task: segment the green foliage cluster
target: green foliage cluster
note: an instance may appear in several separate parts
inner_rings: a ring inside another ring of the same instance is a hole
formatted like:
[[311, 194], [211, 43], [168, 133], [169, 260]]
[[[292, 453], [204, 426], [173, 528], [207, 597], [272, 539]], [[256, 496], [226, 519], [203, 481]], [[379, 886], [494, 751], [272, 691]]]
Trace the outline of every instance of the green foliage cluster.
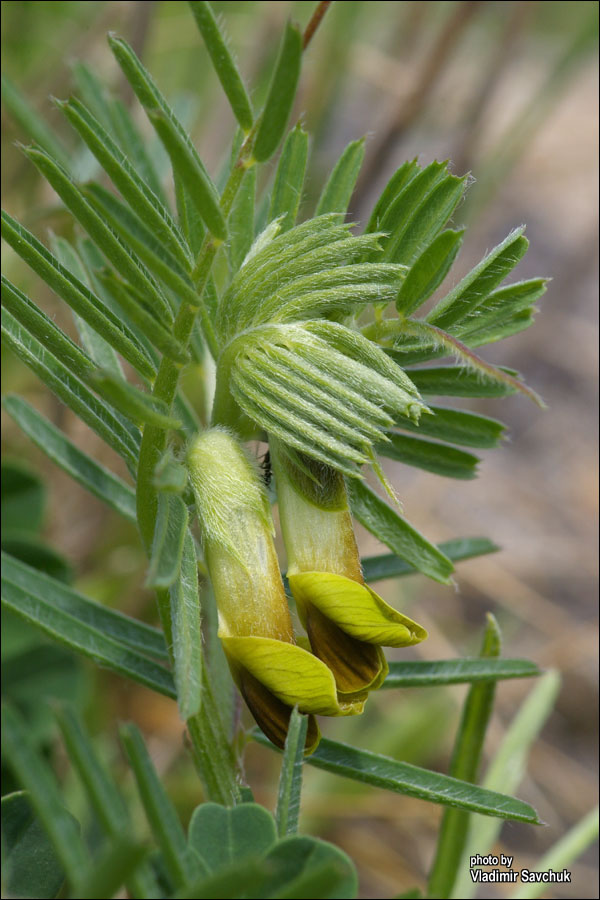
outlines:
[[[344, 220], [364, 156], [364, 141], [353, 141], [341, 155], [318, 199], [313, 217], [296, 224], [307, 164], [308, 136], [300, 124], [287, 131], [301, 68], [304, 37], [294, 24], [285, 27], [263, 108], [256, 112], [209, 3], [190, 2], [191, 11], [238, 124], [222, 190], [217, 189], [181, 122], [131, 47], [121, 37], [109, 37], [112, 52], [171, 162], [175, 209], [133, 116], [86, 67], [80, 67], [80, 96], [56, 104], [98, 163], [94, 180], [81, 184], [74, 176], [71, 155], [9, 82], [2, 91], [8, 109], [35, 140], [23, 152], [54, 190], [70, 216], [72, 237], [53, 236], [49, 248], [6, 212], [2, 214], [2, 238], [71, 311], [78, 338], [74, 341], [18, 287], [2, 276], [2, 336], [5, 343], [61, 401], [123, 459], [132, 479], [128, 482], [82, 450], [21, 396], [4, 396], [4, 408], [33, 443], [74, 480], [128, 521], [137, 523], [149, 560], [147, 586], [156, 590], [162, 629], [153, 628], [74, 591], [64, 561], [38, 538], [44, 490], [30, 472], [8, 465], [3, 482], [2, 604], [26, 634], [9, 661], [16, 676], [33, 650], [61, 654], [64, 647], [178, 702], [206, 800], [194, 812], [186, 835], [136, 727], [124, 726], [121, 738], [154, 843], [150, 849], [134, 835], [127, 803], [73, 709], [55, 712], [65, 748], [99, 826], [94, 848], [62, 801], [59, 783], [42, 751], [48, 738], [48, 717], [36, 738], [30, 702], [10, 693], [3, 714], [3, 756], [19, 789], [3, 798], [4, 880], [12, 896], [108, 897], [125, 886], [132, 897], [356, 897], [355, 865], [340, 850], [316, 838], [297, 835], [303, 764], [376, 787], [446, 806], [428, 896], [450, 896], [477, 815], [538, 824], [537, 813], [526, 803], [498, 791], [518, 787], [497, 776], [516, 754], [522, 758], [551, 706], [557, 682], [552, 674], [539, 680], [548, 689], [533, 700], [537, 721], [497, 763], [493, 784], [477, 786], [482, 746], [498, 680], [541, 675], [533, 662], [501, 658], [498, 628], [490, 617], [479, 658], [392, 663], [383, 689], [470, 683], [449, 776], [327, 739], [304, 761], [306, 718], [293, 711], [284, 750], [276, 815], [255, 804], [240, 774], [232, 723], [216, 694], [233, 690], [219, 655], [211, 594], [201, 591], [202, 552], [193, 533], [191, 498], [179, 450], [206, 424], [180, 387], [183, 367], [213, 357], [217, 375], [213, 423], [228, 426], [244, 440], [276, 436], [301, 460], [302, 454], [346, 475], [352, 512], [392, 552], [362, 560], [367, 581], [418, 573], [450, 583], [455, 562], [496, 549], [484, 538], [463, 538], [435, 546], [362, 480], [365, 463], [383, 477], [378, 457], [387, 457], [446, 477], [472, 479], [479, 459], [469, 450], [497, 446], [503, 436], [502, 422], [428, 401], [432, 397], [502, 397], [517, 392], [536, 397], [515, 371], [484, 362], [473, 350], [528, 328], [546, 283], [539, 278], [503, 285], [528, 248], [522, 228], [514, 231], [443, 297], [430, 305], [460, 250], [465, 229], [449, 227], [468, 182], [450, 173], [447, 164], [407, 162], [391, 177], [362, 235]], [[283, 144], [265, 202], [258, 190], [257, 172]], [[419, 366], [442, 357], [455, 357], [456, 364]], [[257, 730], [250, 737], [270, 744]], [[59, 665], [73, 666], [69, 653]]]

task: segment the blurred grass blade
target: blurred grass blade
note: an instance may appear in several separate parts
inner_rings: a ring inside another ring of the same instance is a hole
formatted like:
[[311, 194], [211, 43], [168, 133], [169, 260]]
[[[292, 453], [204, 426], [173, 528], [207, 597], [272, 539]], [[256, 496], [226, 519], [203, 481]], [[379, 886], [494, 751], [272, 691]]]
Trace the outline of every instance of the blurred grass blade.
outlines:
[[58, 429], [22, 398], [14, 395], [3, 397], [2, 403], [6, 411], [38, 448], [87, 490], [132, 522], [136, 522], [135, 492], [130, 486], [78, 448]]
[[59, 196], [65, 205], [88, 233], [96, 245], [115, 268], [145, 297], [146, 301], [165, 324], [169, 324], [174, 320], [169, 304], [143, 265], [118, 238], [87, 201], [79, 188], [59, 166], [46, 153], [35, 148], [25, 148], [24, 152]]
[[13, 771], [19, 784], [28, 791], [30, 800], [51, 841], [62, 864], [71, 887], [76, 889], [78, 883], [90, 866], [89, 856], [82, 840], [77, 822], [63, 806], [60, 790], [48, 763], [40, 757], [33, 747], [29, 729], [18, 713], [7, 705], [2, 705], [2, 745], [3, 757]]
[[[195, 545], [190, 531], [186, 529], [183, 538], [183, 549], [179, 574], [169, 588], [173, 642], [174, 672], [180, 716], [184, 721], [198, 714], [200, 710], [202, 690], [202, 653], [201, 611], [198, 580], [198, 568]], [[171, 494], [170, 502], [183, 508], [183, 500]]]
[[[599, 811], [597, 807], [584, 817], [544, 854], [536, 865], [536, 872], [559, 871], [564, 867], [568, 866], [587, 850], [589, 846], [597, 840], [599, 831]], [[533, 900], [547, 892], [548, 886], [542, 882], [529, 882], [522, 885], [510, 896], [510, 900]]]
[[41, 116], [37, 113], [21, 93], [4, 74], [1, 81], [2, 102], [7, 110], [23, 130], [28, 138], [34, 141], [56, 159], [66, 168], [70, 165], [69, 155], [63, 144], [58, 140], [54, 132]]
[[225, 240], [227, 236], [226, 224], [220, 208], [218, 194], [189, 137], [158, 90], [151, 77], [131, 48], [124, 40], [110, 35], [109, 42], [112, 50], [123, 72], [144, 108], [152, 124], [169, 155], [173, 169], [186, 187], [192, 200], [210, 232], [219, 240]]
[[235, 116], [241, 127], [247, 134], [253, 126], [253, 114], [249, 98], [238, 70], [209, 3], [196, 0], [190, 0], [189, 4], [199, 29], [202, 35], [218, 76]]
[[109, 372], [99, 370], [93, 375], [91, 382], [96, 390], [109, 400], [113, 405], [134, 422], [138, 424], [149, 424], [162, 429], [180, 429], [181, 423], [169, 415], [167, 405], [162, 401], [128, 383], [125, 379], [117, 377]]
[[421, 417], [418, 424], [404, 418], [397, 423], [397, 427], [452, 443], [479, 448], [492, 448], [498, 446], [504, 435], [505, 425], [498, 420], [461, 410], [432, 406], [428, 407], [434, 415]]
[[538, 677], [543, 673], [534, 662], [521, 659], [503, 659], [462, 658], [453, 660], [393, 662], [389, 662], [389, 673], [381, 688], [391, 689], [395, 688], [426, 687], [440, 685], [487, 682], [517, 678]]
[[[361, 564], [365, 580], [369, 582], [390, 578], [414, 574], [419, 570], [394, 554], [383, 554], [369, 557], [362, 557]], [[488, 539], [477, 537], [475, 538], [462, 538], [454, 539], [438, 544], [437, 549], [448, 559], [455, 562], [491, 553], [497, 552], [500, 548]]]
[[[307, 763], [328, 772], [380, 788], [442, 805], [457, 807], [489, 816], [536, 824], [540, 824], [537, 814], [529, 804], [504, 794], [482, 788], [445, 775], [338, 742], [323, 738], [316, 750], [305, 759]], [[274, 745], [256, 729], [251, 735], [257, 742], [274, 749]]]
[[2, 236], [18, 254], [49, 286], [60, 297], [139, 372], [146, 377], [153, 377], [155, 373], [154, 366], [132, 332], [125, 326], [113, 312], [67, 269], [27, 230], [3, 211], [2, 216]]
[[440, 301], [426, 317], [426, 321], [444, 330], [449, 330], [479, 308], [489, 295], [515, 267], [527, 250], [529, 242], [523, 235], [524, 226], [514, 230], [466, 275], [456, 287]]
[[47, 575], [4, 553], [2, 559], [4, 579], [36, 597], [41, 595], [51, 607], [121, 643], [129, 648], [163, 660], [169, 659], [162, 633], [158, 630], [84, 596]]
[[308, 152], [308, 134], [303, 129], [300, 122], [289, 133], [286, 139], [280, 156], [272, 190], [268, 218], [269, 222], [284, 215], [280, 228], [280, 234], [294, 227], [303, 191]]
[[135, 778], [142, 803], [153, 834], [162, 852], [164, 862], [170, 878], [176, 888], [182, 887], [199, 872], [187, 845], [185, 834], [177, 814], [156, 772], [142, 737], [137, 727], [132, 723], [121, 728], [121, 737]]
[[148, 852], [147, 848], [140, 844], [135, 842], [127, 835], [120, 835], [101, 853], [79, 882], [77, 896], [81, 900], [102, 900], [115, 896], [126, 883], [131, 883]]
[[[467, 369], [463, 366], [442, 366], [417, 369], [406, 369], [406, 373], [422, 395], [458, 396], [473, 397], [502, 397], [514, 394], [516, 390], [513, 386], [487, 378], [479, 372]], [[519, 374], [516, 370], [503, 368], [506, 373], [516, 378]]]
[[[496, 754], [489, 765], [483, 783], [484, 788], [494, 790], [499, 788], [510, 791], [516, 790], [525, 773], [527, 758], [532, 745], [551, 712], [560, 688], [560, 675], [552, 669], [544, 675], [530, 692], [512, 721]], [[477, 886], [470, 877], [468, 863], [470, 856], [489, 852], [499, 835], [500, 825], [487, 819], [472, 818], [452, 897], [459, 899], [473, 897], [477, 890]]]
[[277, 833], [280, 838], [297, 832], [300, 807], [304, 751], [308, 721], [307, 717], [300, 714], [296, 706], [292, 712], [289, 723], [280, 773], [276, 813]]
[[56, 711], [56, 716], [69, 758], [79, 774], [95, 812], [105, 832], [111, 837], [115, 837], [126, 831], [130, 824], [126, 806], [114, 782], [100, 762], [91, 741], [72, 710], [63, 706]]
[[441, 583], [448, 584], [454, 567], [448, 558], [436, 547], [425, 538], [391, 507], [380, 498], [366, 485], [355, 478], [347, 482], [352, 512], [361, 524], [398, 555], [424, 574]]
[[[112, 838], [120, 845], [125, 836], [131, 833], [131, 824], [126, 806], [114, 782], [100, 761], [91, 740], [72, 711], [67, 708], [62, 708], [55, 712], [70, 761], [77, 771], [85, 788], [92, 807], [108, 836]], [[131, 895], [145, 899], [156, 896], [158, 888], [149, 865], [140, 866], [141, 856], [136, 853], [136, 860], [131, 872], [119, 872], [119, 876], [126, 885]], [[95, 896], [110, 897], [116, 891], [106, 890], [101, 894], [99, 890]], [[89, 877], [88, 883], [92, 888], [96, 882]]]
[[158, 500], [158, 509], [154, 539], [148, 573], [146, 580], [146, 586], [152, 588], [168, 588], [177, 578], [181, 565], [185, 536], [187, 532], [188, 514], [187, 508], [179, 496], [175, 494], [167, 494], [161, 493]]
[[376, 451], [379, 455], [444, 476], [460, 479], [471, 479], [477, 476], [476, 466], [481, 461], [478, 457], [447, 445], [393, 433], [389, 435], [390, 441], [376, 445]]
[[[119, 376], [124, 375], [115, 350], [82, 318], [73, 311], [73, 316], [81, 342], [90, 357], [99, 367], [104, 368]], [[52, 249], [60, 263], [74, 274], [89, 290], [91, 286], [85, 267], [74, 247], [64, 238], [54, 237], [51, 244]]]
[[132, 466], [137, 464], [138, 448], [139, 444], [108, 405], [102, 402], [52, 354], [47, 350], [17, 322], [7, 309], [2, 308], [2, 335], [6, 343], [25, 364], [71, 409], [110, 446]]
[[437, 236], [418, 257], [413, 263], [406, 277], [400, 287], [396, 303], [397, 310], [404, 315], [410, 315], [415, 311], [430, 297], [443, 281], [450, 269], [461, 247], [465, 229], [455, 231], [447, 229]]
[[47, 594], [39, 592], [40, 582], [35, 579], [35, 575], [19, 579], [27, 585], [23, 587], [2, 576], [2, 602], [9, 609], [39, 628], [55, 640], [92, 659], [98, 664], [114, 671], [169, 697], [175, 697], [175, 690], [170, 672], [152, 660], [98, 629], [52, 605], [48, 600]]
[[[450, 767], [450, 775], [476, 784], [487, 729], [492, 712], [497, 682], [490, 682], [472, 684], [463, 707], [461, 719], [455, 740]], [[445, 809], [441, 822], [434, 861], [429, 875], [428, 895], [442, 899], [450, 896], [458, 871], [467, 837], [470, 813], [456, 809]], [[501, 650], [501, 635], [495, 618], [488, 613], [480, 657], [484, 659], [493, 659], [499, 657]]]
[[239, 189], [233, 202], [228, 219], [229, 238], [228, 243], [228, 254], [231, 274], [235, 274], [241, 266], [254, 240], [254, 218], [256, 187], [256, 166], [245, 172]]
[[297, 27], [288, 22], [282, 42], [279, 54], [272, 76], [264, 109], [260, 121], [253, 151], [255, 159], [259, 162], [264, 162], [272, 156], [282, 139], [293, 105], [300, 73], [302, 54], [302, 35]]
[[326, 183], [319, 198], [315, 212], [316, 216], [327, 213], [340, 213], [342, 217], [346, 214], [365, 154], [365, 138], [349, 143], [337, 162]]
[[190, 270], [191, 257], [176, 225], [167, 209], [145, 183], [97, 119], [74, 97], [67, 102], [63, 102], [58, 105], [71, 124], [77, 131], [129, 205], [151, 230], [159, 242], [170, 251], [185, 270]]

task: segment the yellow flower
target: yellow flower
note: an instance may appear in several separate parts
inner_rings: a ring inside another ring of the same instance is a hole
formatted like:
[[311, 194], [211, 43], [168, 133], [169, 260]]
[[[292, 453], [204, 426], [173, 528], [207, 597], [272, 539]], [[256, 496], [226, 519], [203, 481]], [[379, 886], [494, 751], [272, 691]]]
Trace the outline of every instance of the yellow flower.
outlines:
[[270, 446], [277, 491], [280, 519], [288, 560], [287, 578], [313, 652], [334, 674], [341, 702], [364, 700], [368, 692], [380, 686], [389, 670], [381, 646], [403, 647], [418, 643], [427, 637], [426, 631], [415, 622], [395, 610], [364, 583], [352, 523], [343, 476], [329, 467], [289, 450], [276, 441], [271, 441]]
[[314, 715], [348, 715], [362, 711], [361, 700], [339, 701], [333, 676], [326, 665], [309, 652], [296, 645], [273, 539], [273, 526], [269, 503], [255, 469], [236, 439], [224, 429], [215, 428], [198, 435], [188, 448], [187, 463], [201, 527], [205, 555], [219, 610], [219, 633], [234, 679], [259, 726], [276, 745], [283, 747], [292, 709], [296, 706], [310, 717], [305, 752], [314, 750], [320, 738]]

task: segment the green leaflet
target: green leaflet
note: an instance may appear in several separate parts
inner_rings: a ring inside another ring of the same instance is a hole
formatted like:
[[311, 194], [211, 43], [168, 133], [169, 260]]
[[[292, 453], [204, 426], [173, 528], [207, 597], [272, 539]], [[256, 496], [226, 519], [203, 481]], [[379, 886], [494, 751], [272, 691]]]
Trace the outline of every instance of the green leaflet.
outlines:
[[287, 231], [295, 226], [298, 210], [302, 197], [308, 152], [308, 135], [299, 123], [289, 133], [284, 144], [279, 161], [272, 190], [268, 218], [269, 222], [280, 217], [284, 217], [280, 227], [282, 232]]
[[79, 188], [73, 183], [67, 174], [44, 152], [34, 148], [25, 148], [24, 152], [61, 198], [65, 205], [85, 229], [101, 251], [122, 276], [130, 281], [135, 288], [143, 294], [147, 302], [166, 324], [172, 322], [173, 318], [169, 304], [150, 275], [142, 264], [117, 237], [90, 205]]
[[83, 383], [59, 359], [46, 349], [29, 333], [23, 328], [7, 309], [2, 308], [2, 335], [7, 344], [38, 377], [68, 406], [107, 443], [132, 466], [136, 465], [139, 441], [135, 434], [107, 404], [100, 402]]
[[152, 362], [139, 343], [136, 337], [105, 304], [66, 268], [27, 230], [3, 211], [2, 216], [2, 236], [13, 248], [49, 286], [59, 296], [138, 371], [146, 377], [153, 377], [155, 370]]
[[536, 664], [528, 660], [518, 659], [497, 659], [480, 657], [474, 659], [464, 658], [453, 660], [441, 660], [431, 661], [423, 660], [404, 662], [389, 663], [389, 673], [381, 687], [388, 689], [485, 682], [494, 682], [507, 679], [537, 677], [543, 673]]
[[524, 226], [512, 231], [503, 242], [498, 245], [448, 294], [442, 299], [426, 317], [426, 321], [444, 330], [448, 330], [463, 320], [481, 306], [490, 294], [514, 268], [527, 251], [528, 241], [523, 236]]
[[384, 245], [384, 256], [391, 261], [409, 265], [415, 262], [431, 243], [447, 222], [464, 193], [467, 179], [449, 175], [434, 186], [432, 190], [417, 201], [412, 209], [408, 208], [403, 216], [398, 222]]
[[147, 586], [153, 588], [168, 588], [176, 579], [179, 575], [188, 520], [188, 509], [177, 494], [159, 494], [157, 518], [151, 557], [146, 582]]
[[[107, 369], [117, 375], [122, 376], [123, 372], [115, 350], [95, 330], [90, 327], [86, 321], [74, 313], [74, 318], [82, 345], [92, 359], [99, 367]], [[52, 241], [52, 248], [60, 262], [74, 274], [86, 287], [90, 288], [89, 278], [82, 261], [73, 247], [63, 238], [55, 237]]]
[[254, 218], [256, 183], [256, 168], [254, 167], [245, 172], [242, 183], [234, 201], [228, 220], [229, 239], [228, 244], [228, 253], [231, 274], [235, 274], [240, 268], [254, 240]]
[[472, 447], [489, 448], [498, 446], [504, 435], [505, 426], [497, 420], [465, 411], [435, 406], [431, 405], [429, 409], [433, 415], [421, 417], [418, 425], [408, 420], [403, 420], [397, 425], [405, 429], [453, 443]]
[[[529, 804], [509, 796], [466, 783], [457, 779], [338, 742], [322, 738], [318, 748], [306, 760], [307, 764], [362, 783], [436, 803], [477, 812], [488, 816], [540, 824], [537, 814]], [[257, 742], [273, 748], [272, 744], [256, 729], [251, 735]]]
[[[88, 598], [53, 578], [4, 553], [2, 554], [3, 576], [6, 582], [35, 599], [40, 597], [49, 605], [52, 610], [64, 614], [62, 620], [65, 624], [70, 619], [81, 624], [130, 649], [160, 659], [167, 659], [167, 653], [163, 636], [158, 630]], [[39, 625], [44, 621], [40, 618]], [[167, 670], [161, 669], [167, 675]]]
[[449, 583], [454, 567], [448, 558], [417, 531], [398, 513], [381, 499], [364, 483], [353, 478], [347, 483], [352, 514], [372, 533], [398, 555], [424, 574], [441, 583]]
[[190, 0], [189, 4], [199, 29], [203, 37], [215, 69], [230, 103], [235, 116], [243, 130], [247, 132], [252, 128], [253, 120], [253, 115], [250, 101], [242, 80], [209, 3], [196, 0]]
[[452, 330], [457, 337], [470, 343], [470, 336], [503, 324], [517, 314], [527, 312], [540, 297], [546, 292], [547, 279], [538, 278], [515, 283], [493, 291], [471, 316], [454, 326]]
[[397, 311], [406, 316], [410, 315], [418, 309], [434, 292], [442, 282], [449, 271], [461, 247], [464, 234], [464, 229], [456, 231], [447, 230], [438, 235], [414, 261], [400, 287], [396, 303]]
[[279, 781], [276, 815], [278, 837], [284, 837], [297, 831], [300, 808], [304, 751], [308, 722], [308, 718], [300, 714], [295, 707], [291, 715], [286, 738]]
[[130, 206], [152, 231], [159, 245], [167, 247], [185, 271], [191, 266], [190, 254], [169, 212], [160, 200], [146, 184], [97, 119], [74, 97], [67, 102], [60, 103], [59, 107], [93, 153], [98, 161]]
[[444, 476], [460, 479], [471, 479], [477, 476], [476, 467], [480, 461], [478, 457], [450, 446], [394, 433], [388, 437], [390, 441], [376, 445], [376, 451], [379, 455]]
[[138, 424], [149, 424], [164, 429], [177, 429], [181, 427], [181, 422], [169, 415], [168, 407], [163, 401], [153, 398], [151, 394], [136, 388], [124, 379], [107, 372], [99, 370], [93, 375], [90, 381], [94, 388], [111, 402], [118, 409], [132, 421]]
[[102, 216], [104, 220], [147, 267], [150, 272], [179, 295], [197, 302], [197, 298], [183, 268], [171, 253], [139, 217], [111, 191], [92, 181], [85, 186], [83, 193], [94, 209]]
[[393, 201], [416, 175], [421, 171], [416, 159], [411, 161], [407, 161], [399, 167], [389, 181], [376, 203], [365, 230], [367, 232], [381, 231], [383, 217]]
[[77, 447], [58, 429], [47, 420], [23, 399], [17, 396], [9, 395], [2, 399], [3, 407], [36, 446], [80, 484], [131, 522], [136, 522], [135, 505], [135, 495], [132, 488]]
[[99, 665], [112, 670], [169, 697], [176, 697], [172, 677], [169, 671], [140, 652], [130, 649], [124, 644], [107, 636], [104, 632], [50, 605], [45, 595], [32, 592], [30, 584], [24, 589], [8, 580], [7, 576], [2, 577], [2, 602], [9, 609], [40, 629], [51, 638], [92, 659]]
[[291, 112], [300, 73], [302, 54], [302, 36], [297, 26], [287, 23], [280, 50], [279, 56], [274, 69], [253, 149], [254, 158], [259, 162], [264, 162], [272, 156], [281, 140]]
[[264, 807], [252, 802], [244, 803], [232, 808], [227, 808], [216, 803], [201, 803], [194, 811], [188, 827], [188, 843], [202, 862], [205, 875], [221, 871], [233, 864], [250, 858], [255, 861], [269, 851], [277, 842], [277, 834], [273, 817]]
[[211, 233], [219, 240], [224, 240], [227, 236], [226, 224], [220, 207], [218, 194], [189, 137], [160, 93], [149, 74], [128, 44], [122, 39], [111, 36], [108, 42], [123, 72], [144, 108], [152, 124], [169, 155], [173, 169], [184, 184], [194, 205]]
[[323, 189], [317, 204], [315, 215], [319, 215], [327, 213], [339, 213], [342, 217], [346, 214], [365, 154], [365, 138], [349, 143], [343, 152], [330, 175], [328, 180]]
[[[203, 642], [201, 628], [201, 611], [198, 581], [198, 569], [195, 545], [190, 531], [186, 529], [183, 536], [179, 570], [169, 589], [173, 643], [174, 673], [179, 711], [182, 719], [186, 721], [199, 713], [202, 695]], [[168, 503], [177, 510], [179, 504], [179, 512], [172, 515], [171, 520], [175, 519], [173, 544], [180, 540], [183, 502], [177, 496], [169, 496]]]
[[[362, 557], [361, 562], [365, 581], [369, 583], [386, 578], [390, 578], [415, 574], [417, 569], [399, 557], [393, 554], [383, 554], [378, 556]], [[498, 552], [500, 548], [486, 538], [459, 538], [437, 544], [438, 550], [446, 557], [453, 562], [469, 559], [478, 556]]]
[[[501, 397], [514, 394], [517, 390], [510, 385], [491, 379], [476, 371], [470, 370], [463, 366], [448, 366], [444, 367], [431, 367], [419, 369], [409, 369], [405, 371], [421, 394], [432, 395], [478, 397]], [[519, 373], [515, 370], [504, 368], [501, 370], [517, 378]]]
[[395, 195], [387, 207], [382, 210], [379, 229], [388, 235], [386, 245], [392, 247], [395, 242], [401, 240], [414, 211], [420, 207], [434, 188], [448, 176], [446, 163], [433, 162], [424, 169], [420, 170], [405, 182], [403, 182], [401, 190]]
[[145, 306], [143, 300], [143, 295], [139, 295], [131, 285], [118, 277], [108, 269], [97, 271], [97, 277], [102, 286], [106, 289], [126, 314], [131, 322], [138, 327], [146, 339], [165, 356], [179, 363], [186, 363], [189, 359], [189, 354], [166, 326], [159, 322], [155, 317]]

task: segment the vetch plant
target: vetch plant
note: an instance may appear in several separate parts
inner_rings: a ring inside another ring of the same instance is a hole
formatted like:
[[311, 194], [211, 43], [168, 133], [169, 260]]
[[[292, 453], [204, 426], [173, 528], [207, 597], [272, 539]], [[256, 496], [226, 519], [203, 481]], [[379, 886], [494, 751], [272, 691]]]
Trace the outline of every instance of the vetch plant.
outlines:
[[[127, 802], [77, 717], [65, 708], [56, 713], [66, 750], [99, 824], [95, 852], [62, 800], [56, 776], [28, 733], [26, 720], [9, 704], [4, 711], [3, 753], [20, 789], [3, 800], [7, 853], [6, 884], [13, 895], [108, 897], [125, 887], [131, 897], [356, 897], [356, 874], [351, 859], [328, 843], [297, 834], [303, 764], [447, 807], [428, 896], [451, 896], [473, 814], [538, 824], [537, 812], [523, 801], [475, 783], [496, 681], [541, 674], [531, 661], [501, 658], [497, 624], [489, 619], [480, 658], [387, 663], [383, 648], [413, 646], [426, 638], [426, 630], [378, 596], [371, 583], [416, 572], [450, 585], [455, 562], [496, 549], [484, 538], [462, 538], [436, 547], [405, 519], [380, 461], [385, 457], [447, 477], [472, 479], [478, 460], [469, 449], [497, 446], [504, 428], [497, 420], [435, 403], [434, 397], [536, 396], [514, 371], [488, 364], [475, 350], [527, 328], [546, 285], [543, 278], [503, 284], [528, 248], [522, 228], [516, 229], [421, 317], [417, 314], [447, 279], [465, 232], [448, 226], [468, 185], [442, 162], [402, 164], [383, 190], [364, 229], [345, 220], [364, 153], [364, 141], [353, 141], [340, 156], [310, 217], [302, 209], [309, 138], [300, 123], [288, 130], [304, 53], [328, 4], [319, 3], [304, 34], [292, 23], [285, 27], [262, 109], [256, 111], [209, 3], [190, 2], [191, 12], [238, 124], [218, 189], [176, 113], [125, 39], [110, 35], [110, 47], [171, 165], [169, 184], [156, 166], [156, 155], [128, 109], [85, 67], [80, 67], [79, 96], [56, 103], [78, 136], [76, 152], [70, 155], [11, 85], [4, 92], [9, 109], [36, 141], [23, 152], [56, 193], [67, 228], [44, 243], [7, 212], [2, 215], [2, 236], [11, 249], [9, 268], [18, 256], [72, 312], [77, 338], [72, 338], [10, 279], [3, 276], [2, 340], [62, 402], [125, 462], [127, 481], [85, 452], [21, 396], [5, 396], [3, 407], [35, 445], [71, 477], [125, 519], [136, 524], [149, 561], [146, 585], [156, 593], [161, 628], [152, 627], [87, 597], [52, 576], [14, 543], [3, 556], [2, 603], [29, 625], [102, 666], [177, 701], [203, 794], [186, 834], [136, 727], [123, 728], [123, 742], [153, 841], [151, 853], [135, 835]], [[357, 716], [376, 689], [471, 683], [449, 776], [322, 738], [315, 717]], [[243, 773], [243, 749], [249, 739], [283, 750], [276, 817], [254, 802]], [[267, 442], [288, 565], [285, 585], [275, 549], [271, 505], [250, 441]], [[209, 355], [217, 375], [210, 417], [181, 382], [188, 365], [207, 376], [200, 395], [210, 392]], [[361, 560], [353, 532], [353, 515], [392, 552]], [[74, 179], [73, 158], [85, 147], [96, 160], [93, 178], [83, 184]], [[234, 708], [234, 681], [260, 727], [245, 732]], [[43, 885], [28, 881], [31, 846], [47, 860]], [[365, 483], [367, 469], [376, 473], [387, 500]], [[282, 146], [274, 170], [265, 166]], [[264, 190], [261, 168], [273, 178]]]

